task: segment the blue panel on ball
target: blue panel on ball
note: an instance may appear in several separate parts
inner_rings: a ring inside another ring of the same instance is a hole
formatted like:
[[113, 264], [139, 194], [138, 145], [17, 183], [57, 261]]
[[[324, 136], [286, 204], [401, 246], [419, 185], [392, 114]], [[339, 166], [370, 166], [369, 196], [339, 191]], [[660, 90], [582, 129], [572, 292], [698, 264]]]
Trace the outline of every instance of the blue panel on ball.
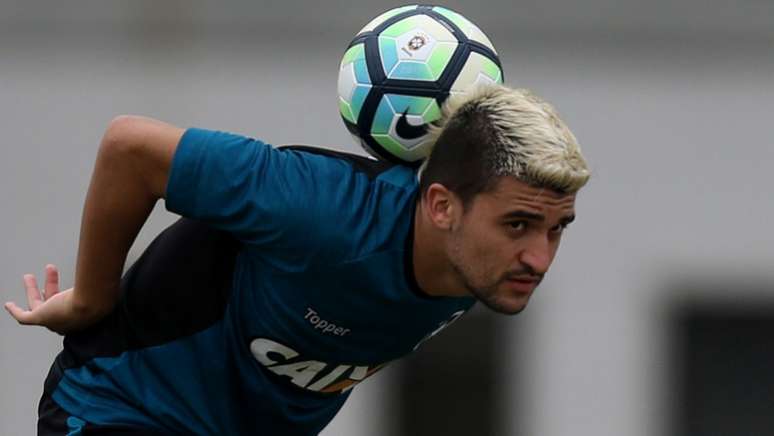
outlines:
[[394, 115], [394, 114], [386, 98], [382, 98], [375, 114], [373, 124], [371, 130], [371, 134], [388, 134]]
[[364, 83], [369, 84], [371, 83], [365, 59], [358, 59], [353, 64], [356, 80], [359, 83]]
[[394, 79], [417, 80], [433, 81], [433, 77], [431, 72], [425, 63], [403, 61], [399, 63], [389, 78]]
[[385, 75], [388, 75], [398, 61], [398, 54], [395, 40], [391, 38], [381, 37], [379, 39], [379, 49]]
[[427, 107], [431, 102], [433, 98], [427, 98], [416, 96], [409, 96], [393, 94], [387, 94], [386, 96], [392, 105], [394, 111], [402, 114], [405, 110], [408, 115], [422, 115]]
[[370, 90], [370, 86], [357, 86], [353, 92], [350, 104], [355, 120], [357, 120], [361, 109], [363, 105], [364, 101]]

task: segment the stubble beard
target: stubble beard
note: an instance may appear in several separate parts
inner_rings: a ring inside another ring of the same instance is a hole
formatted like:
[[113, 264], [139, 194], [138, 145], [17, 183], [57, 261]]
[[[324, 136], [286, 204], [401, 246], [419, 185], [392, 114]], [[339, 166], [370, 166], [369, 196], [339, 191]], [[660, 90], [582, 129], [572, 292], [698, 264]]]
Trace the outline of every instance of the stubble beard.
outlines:
[[458, 229], [456, 233], [452, 238], [450, 242], [449, 259], [451, 266], [466, 289], [479, 301], [490, 309], [498, 313], [510, 315], [515, 315], [523, 311], [526, 307], [526, 303], [518, 308], [514, 309], [500, 301], [497, 294], [497, 288], [509, 278], [507, 274], [497, 279], [492, 283], [486, 283], [486, 277], [489, 275], [487, 271], [477, 271], [472, 262], [468, 260], [462, 248], [459, 232], [463, 229]]

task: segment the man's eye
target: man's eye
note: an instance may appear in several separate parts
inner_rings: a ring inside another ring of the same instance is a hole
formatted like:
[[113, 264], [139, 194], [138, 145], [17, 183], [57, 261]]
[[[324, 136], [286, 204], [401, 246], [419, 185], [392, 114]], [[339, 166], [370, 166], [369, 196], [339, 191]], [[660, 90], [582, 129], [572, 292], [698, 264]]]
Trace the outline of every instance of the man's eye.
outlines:
[[550, 231], [553, 233], [560, 233], [565, 229], [566, 229], [569, 223], [561, 223], [551, 228]]
[[527, 223], [526, 221], [513, 221], [508, 224], [509, 226], [512, 230], [521, 231], [525, 229], [526, 229]]

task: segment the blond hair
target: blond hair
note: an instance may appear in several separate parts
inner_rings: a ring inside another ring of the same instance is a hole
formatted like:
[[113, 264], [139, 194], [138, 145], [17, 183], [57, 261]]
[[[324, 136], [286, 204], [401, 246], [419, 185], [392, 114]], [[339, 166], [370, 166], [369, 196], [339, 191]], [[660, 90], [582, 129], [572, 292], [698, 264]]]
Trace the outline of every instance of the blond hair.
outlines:
[[[502, 176], [513, 176], [526, 183], [568, 193], [575, 192], [585, 185], [591, 174], [575, 137], [552, 106], [526, 89], [513, 89], [499, 85], [482, 85], [466, 93], [450, 97], [444, 105], [440, 120], [430, 127], [429, 133], [436, 144], [428, 160], [423, 163], [422, 173], [427, 172], [428, 166], [432, 166], [435, 155], [444, 153], [443, 149], [449, 143], [463, 143], [456, 147], [462, 149], [481, 148], [477, 151], [473, 150], [452, 152], [458, 160], [473, 157], [480, 161], [482, 177], [490, 179]], [[451, 158], [438, 158], [448, 162]]]

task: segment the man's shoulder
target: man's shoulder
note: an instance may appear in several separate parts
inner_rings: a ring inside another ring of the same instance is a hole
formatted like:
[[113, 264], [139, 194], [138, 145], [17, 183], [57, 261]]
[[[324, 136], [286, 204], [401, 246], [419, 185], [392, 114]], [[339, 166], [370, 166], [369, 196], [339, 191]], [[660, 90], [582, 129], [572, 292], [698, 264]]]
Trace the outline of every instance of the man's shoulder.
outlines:
[[376, 159], [372, 157], [323, 147], [307, 145], [284, 145], [276, 148], [285, 151], [296, 152], [311, 155], [332, 162], [342, 163], [346, 164], [346, 168], [354, 173], [362, 174], [373, 180], [386, 181], [386, 182], [403, 186], [407, 188], [411, 188], [415, 181], [415, 174], [413, 169], [394, 163]]
[[343, 262], [369, 255], [378, 251], [403, 249], [402, 242], [412, 217], [413, 204], [418, 187], [415, 170], [409, 167], [346, 152], [318, 147], [293, 145], [276, 147], [283, 152], [297, 154], [295, 169], [302, 169], [304, 182], [297, 186], [297, 190], [309, 191], [302, 203], [293, 208], [294, 229], [301, 229], [288, 235], [298, 235], [297, 244], [307, 247], [306, 253], [311, 253], [308, 247], [316, 247], [326, 254], [314, 253], [313, 257], [319, 260], [324, 259], [326, 264]]

